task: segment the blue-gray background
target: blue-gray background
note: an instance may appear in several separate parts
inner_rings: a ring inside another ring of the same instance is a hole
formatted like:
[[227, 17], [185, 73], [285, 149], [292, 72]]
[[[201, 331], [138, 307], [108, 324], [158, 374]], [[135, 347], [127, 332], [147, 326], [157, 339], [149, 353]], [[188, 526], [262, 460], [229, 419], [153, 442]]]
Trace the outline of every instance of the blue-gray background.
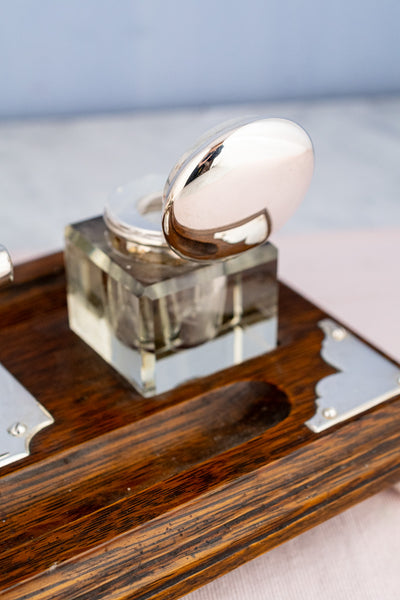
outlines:
[[400, 91], [400, 2], [396, 0], [246, 0], [141, 0], [0, 0], [0, 118], [79, 114], [149, 108], [161, 108], [272, 100], [395, 93]]

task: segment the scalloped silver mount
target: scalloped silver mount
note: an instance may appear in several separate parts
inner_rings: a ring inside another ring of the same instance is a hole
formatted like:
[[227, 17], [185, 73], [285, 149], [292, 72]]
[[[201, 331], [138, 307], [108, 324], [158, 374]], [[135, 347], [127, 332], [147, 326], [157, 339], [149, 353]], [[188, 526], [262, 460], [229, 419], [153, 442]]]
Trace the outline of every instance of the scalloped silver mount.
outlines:
[[321, 350], [321, 357], [340, 372], [324, 378], [316, 384], [317, 408], [315, 415], [305, 423], [312, 431], [318, 433], [336, 424], [367, 410], [400, 394], [400, 370], [397, 366], [332, 320], [324, 319], [318, 323], [325, 334]]
[[0, 468], [13, 462], [22, 459], [30, 454], [29, 446], [31, 440], [37, 432], [54, 422], [53, 418], [45, 408], [0, 364]]

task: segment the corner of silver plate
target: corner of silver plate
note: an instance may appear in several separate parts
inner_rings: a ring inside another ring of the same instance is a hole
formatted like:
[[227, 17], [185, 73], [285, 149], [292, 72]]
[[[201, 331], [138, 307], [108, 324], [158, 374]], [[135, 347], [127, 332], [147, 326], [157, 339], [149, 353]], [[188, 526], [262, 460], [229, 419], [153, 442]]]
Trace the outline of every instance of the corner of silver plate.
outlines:
[[305, 423], [311, 430], [317, 433], [325, 430], [334, 425], [369, 409], [400, 394], [400, 368], [353, 335], [342, 326], [329, 319], [324, 319], [318, 323], [325, 335], [321, 350], [321, 355], [324, 360], [339, 371], [320, 380], [316, 386], [316, 403], [317, 409], [315, 415]]
[[52, 424], [54, 420], [50, 414], [0, 363], [0, 468], [30, 455], [30, 441], [40, 430]]

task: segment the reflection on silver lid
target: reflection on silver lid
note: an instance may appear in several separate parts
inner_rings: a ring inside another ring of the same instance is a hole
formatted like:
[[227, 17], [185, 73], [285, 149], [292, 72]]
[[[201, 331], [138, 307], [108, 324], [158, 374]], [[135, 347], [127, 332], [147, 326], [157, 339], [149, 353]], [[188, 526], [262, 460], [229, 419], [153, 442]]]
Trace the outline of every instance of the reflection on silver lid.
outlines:
[[299, 125], [287, 120], [274, 118], [243, 121], [227, 124], [203, 137], [195, 147], [184, 155], [171, 171], [164, 189], [164, 211], [162, 223], [165, 237], [173, 250], [185, 258], [196, 260], [213, 260], [235, 255], [262, 243], [289, 218], [303, 198], [310, 184], [314, 162], [312, 143], [308, 135]]

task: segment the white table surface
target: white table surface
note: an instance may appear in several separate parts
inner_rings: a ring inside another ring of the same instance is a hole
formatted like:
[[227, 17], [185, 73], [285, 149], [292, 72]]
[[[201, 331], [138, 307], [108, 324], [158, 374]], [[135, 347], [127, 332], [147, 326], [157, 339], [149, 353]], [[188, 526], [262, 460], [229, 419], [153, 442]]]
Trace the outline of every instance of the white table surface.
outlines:
[[[280, 250], [280, 276], [400, 362], [400, 282], [398, 266], [400, 255], [400, 98], [382, 98], [199, 109], [195, 110], [101, 116], [56, 120], [0, 123], [0, 242], [7, 246], [16, 262], [61, 248], [64, 224], [100, 213], [109, 192], [118, 185], [151, 172], [167, 174], [180, 154], [206, 129], [228, 118], [251, 114], [292, 118], [304, 126], [313, 138], [317, 159], [314, 181], [306, 200], [293, 218], [274, 239]], [[398, 600], [400, 596], [400, 488], [398, 484], [187, 596], [191, 600], [234, 600], [238, 599], [311, 600]]]

